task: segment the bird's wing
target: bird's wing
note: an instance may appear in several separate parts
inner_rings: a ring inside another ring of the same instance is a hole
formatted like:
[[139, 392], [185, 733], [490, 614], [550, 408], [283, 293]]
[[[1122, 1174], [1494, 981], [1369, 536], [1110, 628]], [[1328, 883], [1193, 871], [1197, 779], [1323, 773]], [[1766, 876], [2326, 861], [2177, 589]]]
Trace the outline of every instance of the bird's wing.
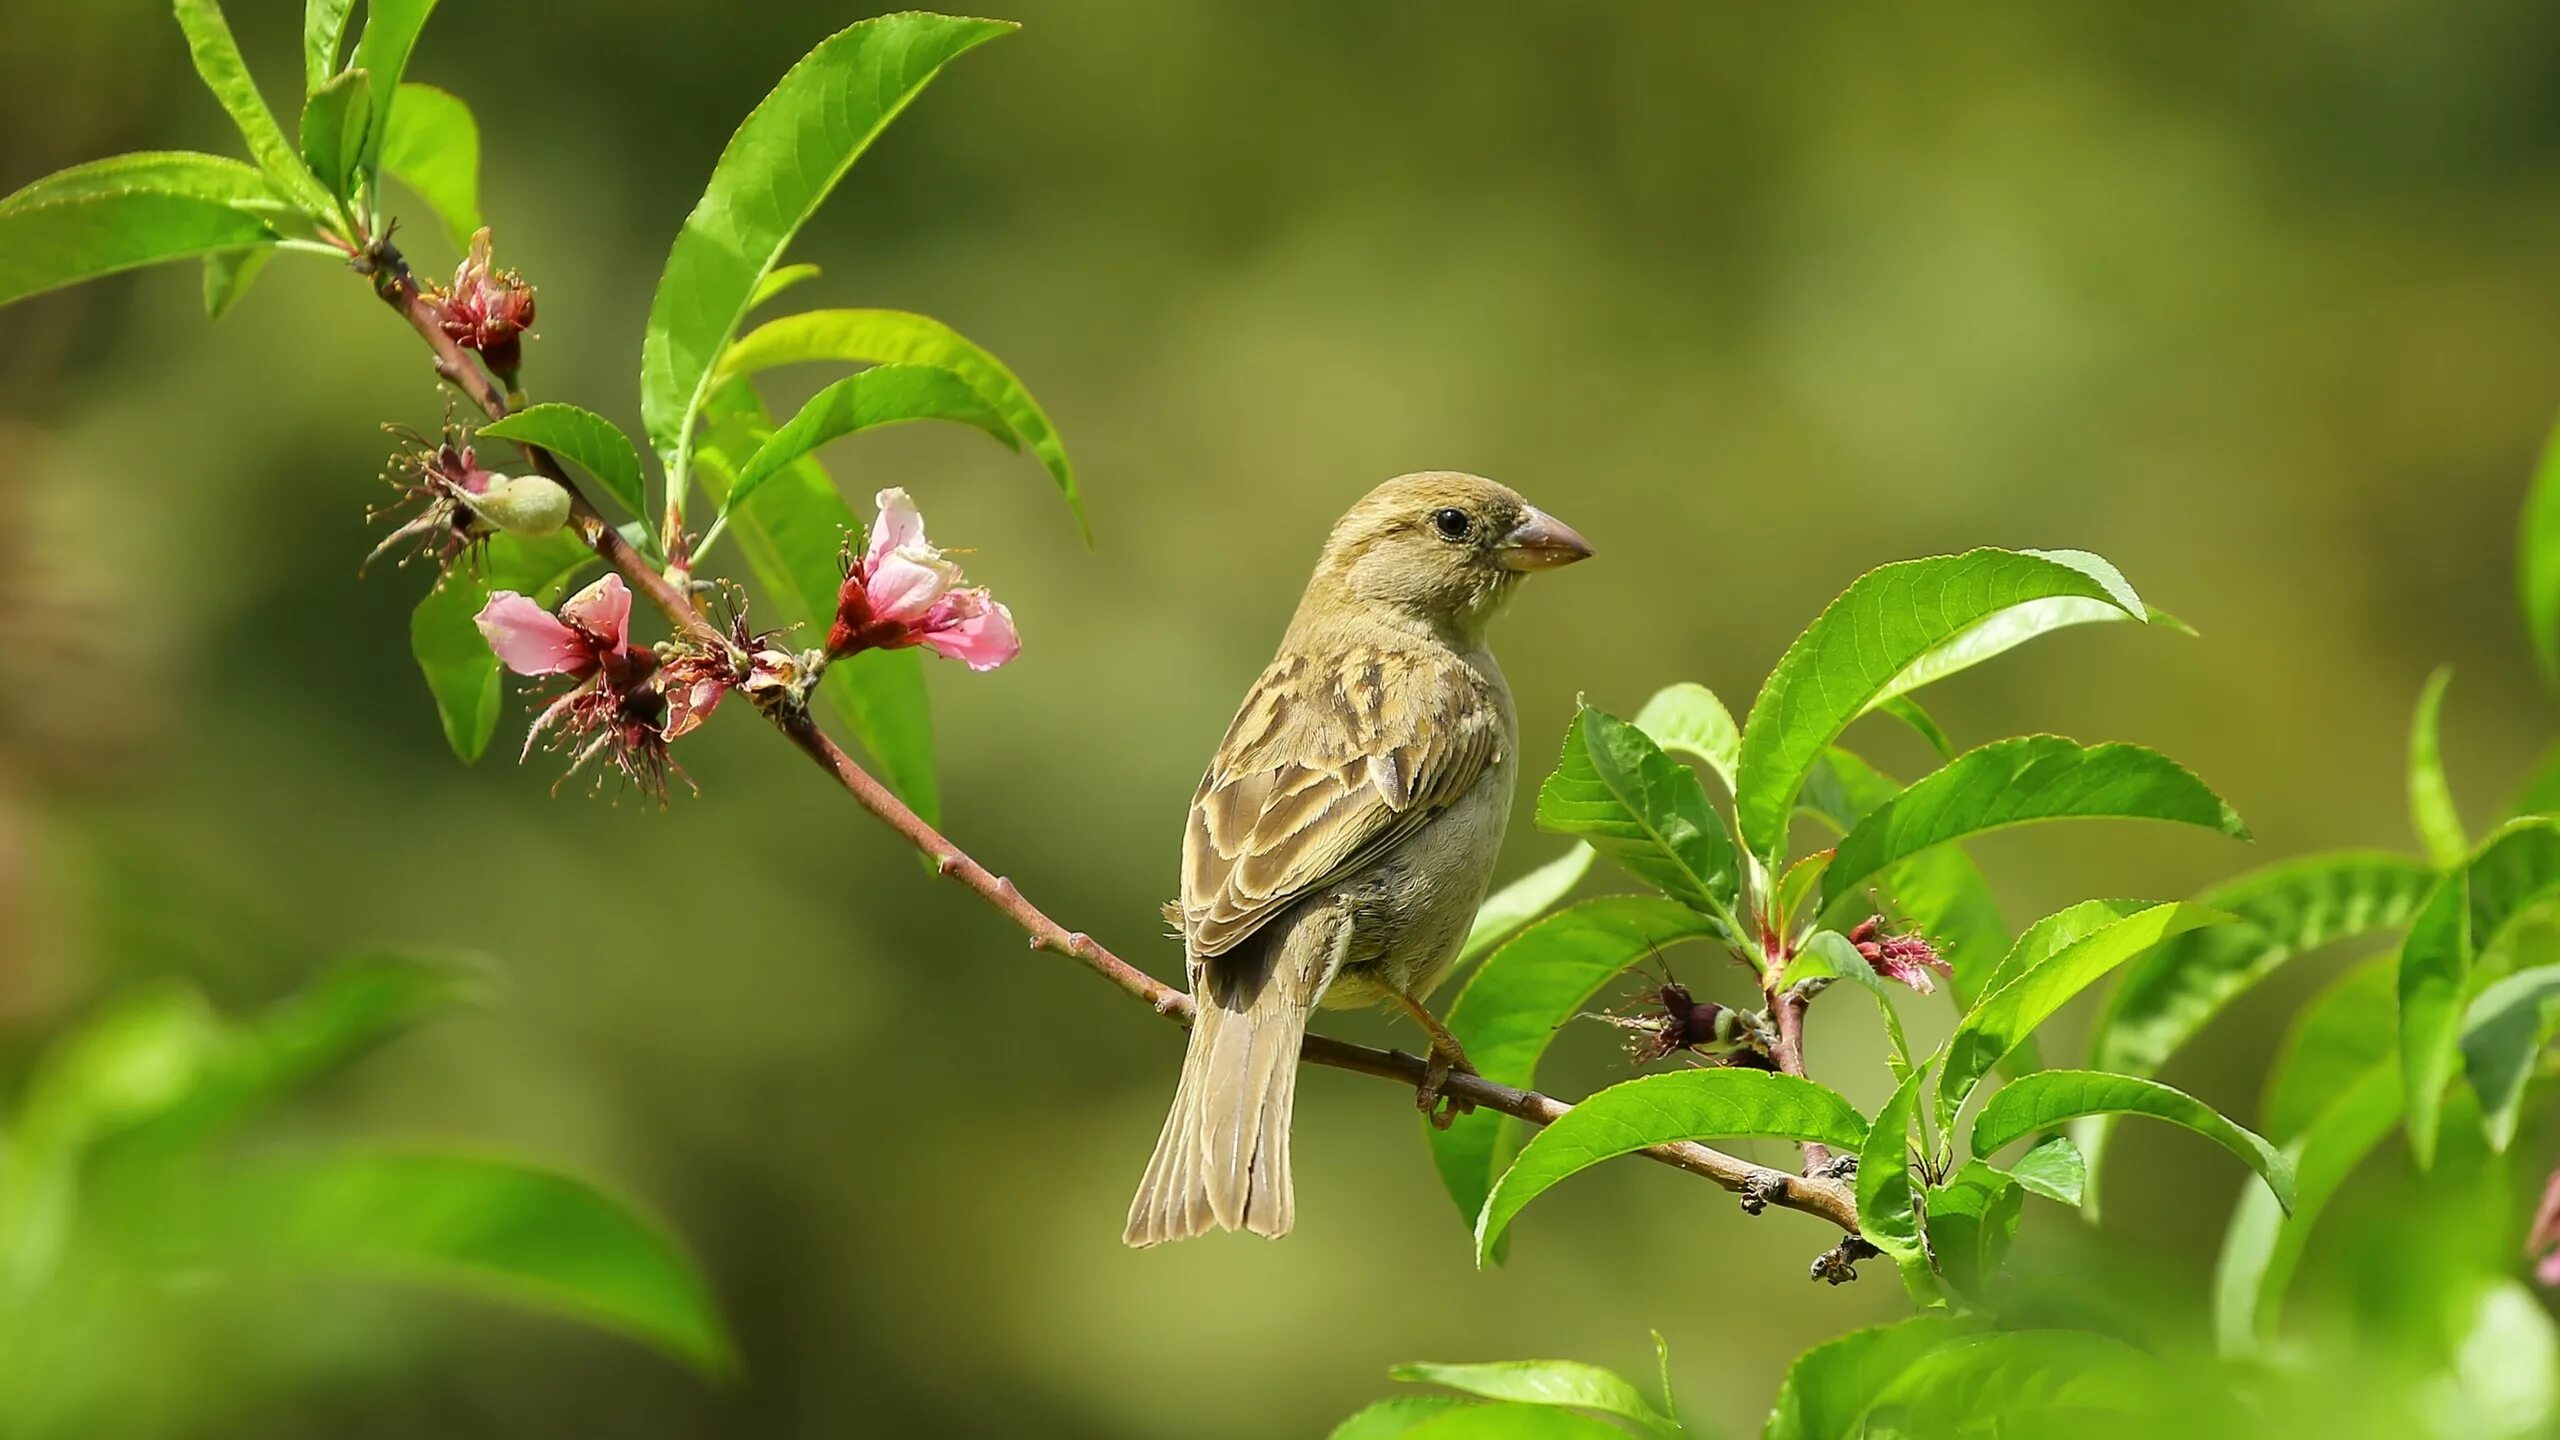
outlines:
[[1452, 653], [1353, 646], [1337, 657], [1285, 654], [1264, 672], [1248, 695], [1196, 793], [1185, 838], [1181, 916], [1194, 958], [1224, 955], [1293, 902], [1364, 866], [1466, 792], [1498, 761], [1504, 741], [1500, 707], [1484, 677]]

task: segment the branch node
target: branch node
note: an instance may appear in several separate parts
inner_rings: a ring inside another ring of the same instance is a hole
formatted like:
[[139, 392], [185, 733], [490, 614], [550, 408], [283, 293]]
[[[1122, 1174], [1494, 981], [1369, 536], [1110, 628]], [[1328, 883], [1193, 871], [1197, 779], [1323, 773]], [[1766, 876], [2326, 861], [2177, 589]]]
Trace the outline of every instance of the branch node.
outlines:
[[1754, 1170], [1745, 1180], [1738, 1193], [1740, 1207], [1745, 1214], [1757, 1216], [1771, 1203], [1783, 1203], [1787, 1197], [1790, 1178], [1781, 1172], [1764, 1168]]
[[1844, 1237], [1837, 1245], [1817, 1256], [1810, 1265], [1809, 1279], [1835, 1286], [1857, 1279], [1856, 1262], [1882, 1254], [1880, 1250], [1860, 1236], [1852, 1234]]
[[1816, 1172], [1821, 1178], [1845, 1182], [1854, 1181], [1859, 1171], [1860, 1160], [1858, 1155], [1844, 1153], [1833, 1158]]
[[946, 877], [952, 875], [960, 866], [962, 861], [958, 853], [944, 852], [934, 856], [934, 864], [938, 874]]

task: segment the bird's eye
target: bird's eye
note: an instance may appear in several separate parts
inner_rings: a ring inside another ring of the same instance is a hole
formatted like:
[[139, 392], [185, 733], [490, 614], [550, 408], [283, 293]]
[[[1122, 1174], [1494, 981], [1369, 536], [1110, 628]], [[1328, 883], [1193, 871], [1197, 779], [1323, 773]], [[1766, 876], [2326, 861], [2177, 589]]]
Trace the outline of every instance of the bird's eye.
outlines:
[[1445, 540], [1458, 541], [1467, 538], [1472, 529], [1472, 520], [1464, 511], [1454, 508], [1444, 508], [1434, 513], [1432, 523], [1437, 531]]

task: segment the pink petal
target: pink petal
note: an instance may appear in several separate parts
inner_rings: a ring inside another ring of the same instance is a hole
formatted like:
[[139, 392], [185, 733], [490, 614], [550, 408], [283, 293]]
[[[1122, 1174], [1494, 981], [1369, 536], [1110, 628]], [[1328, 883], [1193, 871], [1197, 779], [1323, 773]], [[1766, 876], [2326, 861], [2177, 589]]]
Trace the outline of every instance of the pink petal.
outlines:
[[676, 739], [702, 724], [717, 707], [730, 688], [718, 679], [705, 678], [667, 695], [669, 714], [663, 734], [666, 740]]
[[595, 665], [586, 643], [579, 635], [527, 596], [511, 591], [495, 591], [474, 619], [490, 648], [507, 668], [523, 676], [584, 673]]
[[2535, 1273], [2537, 1281], [2545, 1287], [2560, 1287], [2560, 1251], [2556, 1251], [2542, 1259], [2536, 1267]]
[[962, 661], [975, 670], [986, 671], [1013, 660], [1020, 652], [1020, 638], [1006, 606], [989, 598], [985, 590], [961, 590], [946, 596], [921, 638], [921, 643], [946, 657]]
[[628, 649], [629, 618], [632, 606], [631, 593], [619, 575], [608, 574], [576, 594], [561, 607], [561, 616], [577, 628], [604, 641], [610, 651], [619, 652]]
[[2560, 1244], [2560, 1170], [2556, 1170], [2547, 1180], [2545, 1191], [2539, 1203], [2526, 1243], [2528, 1253], [2539, 1253]]
[[920, 513], [902, 488], [893, 487], [879, 491], [875, 497], [878, 513], [872, 525], [866, 551], [866, 569], [875, 569], [890, 552], [900, 549], [918, 550], [937, 559], [939, 553], [933, 550], [926, 538]]
[[902, 547], [886, 552], [872, 562], [864, 588], [873, 621], [911, 626], [925, 623], [938, 602], [943, 600], [960, 578], [959, 567], [928, 548]]

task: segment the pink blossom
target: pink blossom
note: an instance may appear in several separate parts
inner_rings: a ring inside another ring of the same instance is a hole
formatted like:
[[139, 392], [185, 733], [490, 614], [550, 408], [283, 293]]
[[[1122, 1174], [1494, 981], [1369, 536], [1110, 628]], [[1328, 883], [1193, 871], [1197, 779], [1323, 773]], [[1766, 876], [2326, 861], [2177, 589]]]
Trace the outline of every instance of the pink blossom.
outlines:
[[[572, 683], [553, 697], [528, 728], [523, 756], [548, 735], [552, 748], [571, 753], [570, 775], [601, 755], [634, 784], [663, 801], [667, 774], [674, 768], [667, 754], [667, 741], [677, 730], [670, 697], [659, 693], [656, 655], [628, 643], [632, 595], [619, 575], [608, 575], [577, 593], [553, 615], [527, 596], [510, 591], [494, 592], [475, 620], [500, 663], [522, 676], [563, 678]], [[714, 684], [706, 701], [683, 718], [684, 729], [698, 723], [724, 687]], [[684, 690], [688, 703], [702, 686], [693, 683]]]
[[1851, 930], [1847, 938], [1880, 977], [1905, 984], [1922, 993], [1932, 993], [1936, 985], [1930, 971], [1951, 976], [1953, 970], [1921, 933], [1887, 934], [1881, 932], [1882, 916], [1872, 916]]
[[630, 654], [628, 636], [632, 597], [621, 576], [609, 574], [572, 597], [556, 617], [530, 598], [513, 591], [495, 591], [475, 619], [490, 648], [510, 671], [529, 677], [560, 675], [582, 677]]
[[2538, 1282], [2547, 1287], [2560, 1287], [2560, 1171], [2555, 1171], [2548, 1181], [2533, 1221], [2526, 1244], [2527, 1257], [2536, 1259], [2535, 1275]]
[[521, 365], [522, 337], [534, 321], [536, 308], [534, 292], [514, 270], [498, 270], [493, 266], [491, 232], [485, 226], [473, 235], [466, 257], [456, 271], [450, 291], [429, 293], [444, 333], [456, 343], [481, 354], [493, 371], [503, 377], [512, 375]]
[[878, 512], [862, 555], [849, 566], [826, 651], [835, 659], [866, 649], [896, 649], [920, 644], [982, 672], [1008, 662], [1019, 653], [1020, 642], [1008, 609], [981, 588], [963, 588], [961, 568], [927, 540], [920, 514], [903, 489], [891, 488], [877, 494]]

